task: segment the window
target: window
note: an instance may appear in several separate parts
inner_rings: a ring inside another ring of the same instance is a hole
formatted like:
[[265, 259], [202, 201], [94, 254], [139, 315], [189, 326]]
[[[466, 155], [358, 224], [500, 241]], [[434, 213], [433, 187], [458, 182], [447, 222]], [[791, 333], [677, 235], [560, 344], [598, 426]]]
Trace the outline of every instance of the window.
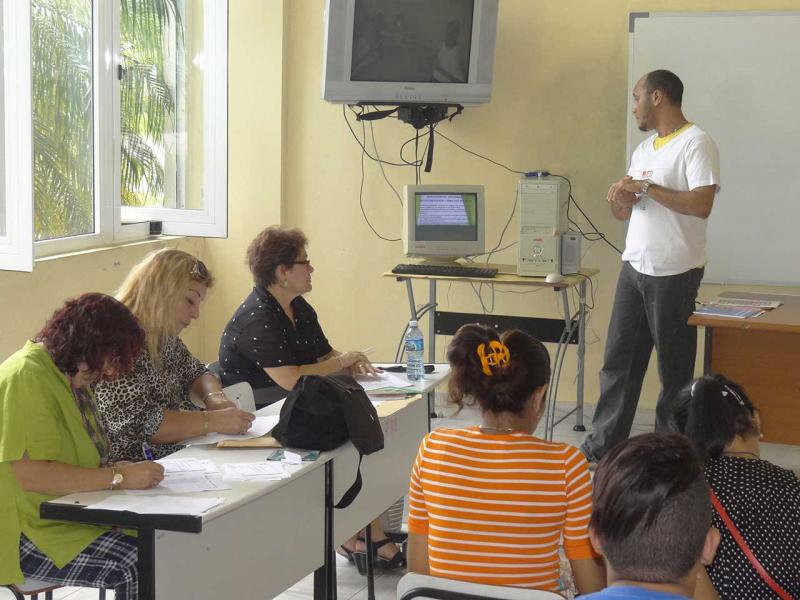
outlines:
[[[32, 130], [32, 216], [36, 255], [45, 255], [147, 236], [150, 221], [162, 221], [164, 233], [181, 235], [226, 236], [227, 221], [227, 0], [29, 0], [31, 118]], [[0, 234], [11, 229], [12, 202], [0, 202]], [[6, 108], [4, 124], [20, 119]], [[3, 35], [13, 30], [4, 22]], [[16, 1], [2, 3], [24, 5], [28, 2]], [[6, 129], [3, 136], [8, 143], [10, 132]]]
[[26, 2], [0, 2], [0, 78], [3, 82], [0, 86], [0, 264], [3, 268], [31, 271], [33, 262], [33, 248], [31, 166], [31, 114], [29, 44], [30, 16]]

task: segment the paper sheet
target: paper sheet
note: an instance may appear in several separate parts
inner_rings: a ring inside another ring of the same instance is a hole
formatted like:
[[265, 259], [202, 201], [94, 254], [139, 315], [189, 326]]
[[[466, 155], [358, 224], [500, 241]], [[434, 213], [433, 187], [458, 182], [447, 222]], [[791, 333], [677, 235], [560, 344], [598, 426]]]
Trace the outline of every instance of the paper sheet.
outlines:
[[185, 472], [187, 473], [167, 473], [161, 483], [157, 486], [153, 488], [140, 490], [125, 490], [126, 494], [139, 495], [149, 495], [171, 493], [190, 493], [208, 491], [218, 491], [231, 489], [230, 485], [226, 484], [219, 473]]
[[405, 374], [401, 374], [385, 371], [377, 375], [360, 375], [356, 376], [356, 380], [367, 392], [371, 392], [377, 390], [389, 388], [394, 389], [411, 388], [414, 386], [414, 382], [409, 381]]
[[266, 461], [257, 463], [232, 463], [224, 464], [222, 468], [222, 479], [227, 482], [238, 481], [272, 481], [287, 478], [289, 474], [282, 463], [277, 461]]
[[191, 458], [165, 458], [155, 461], [164, 467], [166, 475], [177, 473], [199, 472], [204, 473], [219, 473], [219, 470], [212, 461], [205, 459], [199, 459]]
[[187, 445], [204, 445], [215, 444], [224, 440], [242, 440], [260, 437], [265, 435], [278, 423], [279, 415], [271, 415], [267, 416], [257, 416], [253, 422], [250, 430], [243, 434], [234, 434], [212, 433], [205, 436], [188, 439], [179, 443]]
[[109, 510], [128, 511], [141, 514], [173, 514], [200, 515], [224, 502], [223, 497], [189, 497], [164, 495], [152, 496], [118, 495], [114, 494], [99, 502], [87, 506], [87, 508]]

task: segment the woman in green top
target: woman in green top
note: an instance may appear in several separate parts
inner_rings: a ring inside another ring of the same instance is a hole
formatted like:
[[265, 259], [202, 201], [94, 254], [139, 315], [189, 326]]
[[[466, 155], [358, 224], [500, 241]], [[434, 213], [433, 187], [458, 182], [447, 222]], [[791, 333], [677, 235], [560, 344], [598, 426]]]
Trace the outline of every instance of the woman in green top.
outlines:
[[143, 489], [155, 486], [163, 479], [163, 467], [153, 461], [109, 464], [108, 459], [109, 444], [89, 386], [101, 379], [111, 379], [129, 370], [144, 344], [144, 333], [127, 307], [107, 295], [92, 293], [69, 301], [54, 313], [36, 337], [0, 365], [0, 584], [21, 583], [25, 577], [59, 584], [114, 589], [117, 600], [137, 598], [136, 538], [103, 527], [40, 519], [39, 503], [70, 493], [109, 489]]

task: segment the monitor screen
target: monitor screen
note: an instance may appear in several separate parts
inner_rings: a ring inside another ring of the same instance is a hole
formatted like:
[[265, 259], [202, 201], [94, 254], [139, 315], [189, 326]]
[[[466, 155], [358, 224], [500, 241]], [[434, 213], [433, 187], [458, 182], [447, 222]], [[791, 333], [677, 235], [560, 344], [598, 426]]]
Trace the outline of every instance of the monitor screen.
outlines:
[[438, 261], [442, 260], [449, 261], [462, 257], [478, 255], [484, 252], [485, 227], [485, 203], [483, 186], [454, 184], [419, 184], [404, 186], [405, 201], [403, 223], [403, 238], [406, 256]]
[[379, 0], [355, 0], [351, 65], [351, 81], [468, 83], [473, 20], [474, 0]]
[[415, 240], [420, 241], [476, 241], [478, 237], [477, 214], [477, 193], [418, 192], [414, 194], [415, 208]]

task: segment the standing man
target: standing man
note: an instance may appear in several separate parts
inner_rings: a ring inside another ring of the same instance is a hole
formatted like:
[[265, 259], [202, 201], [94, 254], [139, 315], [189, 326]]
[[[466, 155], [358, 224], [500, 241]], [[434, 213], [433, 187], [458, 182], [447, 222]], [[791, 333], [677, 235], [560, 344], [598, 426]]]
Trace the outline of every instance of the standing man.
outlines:
[[647, 366], [654, 344], [657, 352], [661, 389], [656, 409], [656, 431], [665, 429], [676, 393], [693, 378], [696, 350], [696, 329], [688, 325], [706, 261], [706, 225], [719, 184], [719, 155], [716, 145], [709, 135], [685, 118], [681, 109], [683, 84], [673, 72], [657, 69], [640, 78], [633, 91], [633, 112], [640, 130], [656, 132], [638, 146], [633, 154], [628, 174], [610, 187], [607, 198], [614, 216], [620, 220], [630, 220], [607, 338], [603, 367], [600, 373], [600, 394], [592, 423], [593, 430], [583, 443], [582, 449], [588, 460], [594, 463], [614, 446], [629, 436]]

